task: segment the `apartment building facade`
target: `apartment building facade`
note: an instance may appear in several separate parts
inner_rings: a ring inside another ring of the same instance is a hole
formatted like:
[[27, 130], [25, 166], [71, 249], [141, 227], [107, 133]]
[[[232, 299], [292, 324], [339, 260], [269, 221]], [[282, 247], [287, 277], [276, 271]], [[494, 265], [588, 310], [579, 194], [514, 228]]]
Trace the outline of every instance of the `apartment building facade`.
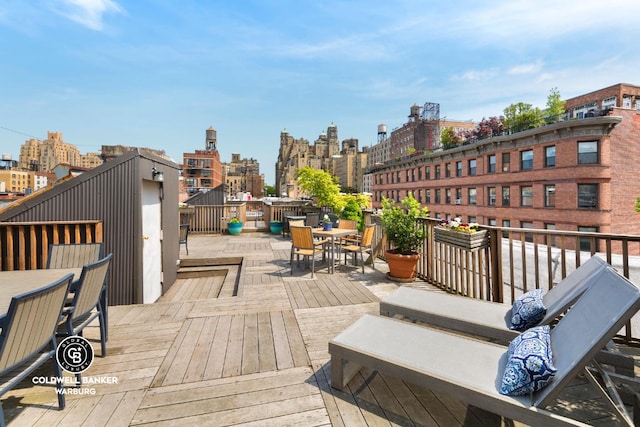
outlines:
[[194, 194], [200, 191], [205, 191], [216, 188], [224, 183], [223, 176], [223, 168], [220, 159], [220, 154], [217, 148], [217, 132], [212, 126], [206, 130], [205, 145], [205, 150], [196, 150], [191, 153], [183, 153], [183, 179], [182, 183], [184, 192], [188, 194]]
[[21, 146], [18, 165], [18, 169], [42, 172], [50, 172], [59, 164], [68, 164], [74, 166], [93, 168], [103, 164], [99, 154], [95, 153], [81, 154], [75, 145], [65, 142], [62, 133], [58, 132], [47, 132], [47, 140], [40, 140], [33, 138], [28, 140]]
[[465, 221], [491, 225], [540, 229], [601, 232], [606, 233], [640, 234], [640, 216], [634, 210], [635, 201], [640, 194], [640, 182], [636, 179], [640, 154], [640, 116], [636, 110], [612, 107], [608, 115], [561, 122], [510, 135], [495, 137], [480, 142], [436, 153], [426, 157], [416, 157], [390, 163], [373, 171], [373, 206], [379, 209], [383, 196], [399, 202], [410, 190], [419, 202], [430, 209], [432, 217], [441, 218], [460, 217]]

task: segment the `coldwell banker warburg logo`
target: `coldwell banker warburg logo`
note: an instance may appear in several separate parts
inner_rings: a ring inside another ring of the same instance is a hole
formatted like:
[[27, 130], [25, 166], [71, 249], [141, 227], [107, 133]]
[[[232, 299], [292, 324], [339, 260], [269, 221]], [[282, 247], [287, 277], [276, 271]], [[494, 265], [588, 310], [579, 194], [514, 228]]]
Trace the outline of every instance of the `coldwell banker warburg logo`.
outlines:
[[89, 341], [80, 336], [69, 336], [59, 343], [56, 353], [56, 358], [59, 365], [65, 370], [71, 373], [77, 374], [85, 371], [90, 367], [93, 362], [94, 356], [93, 348]]
[[33, 384], [39, 385], [51, 384], [62, 387], [56, 387], [56, 392], [61, 394], [86, 395], [96, 395], [96, 390], [93, 386], [99, 384], [118, 384], [118, 377], [112, 376], [83, 376], [79, 379], [81, 373], [85, 372], [92, 365], [94, 358], [94, 351], [90, 342], [82, 336], [71, 336], [66, 338], [58, 344], [56, 351], [56, 360], [60, 367], [71, 374], [77, 374], [74, 376], [47, 377], [37, 376], [32, 378]]

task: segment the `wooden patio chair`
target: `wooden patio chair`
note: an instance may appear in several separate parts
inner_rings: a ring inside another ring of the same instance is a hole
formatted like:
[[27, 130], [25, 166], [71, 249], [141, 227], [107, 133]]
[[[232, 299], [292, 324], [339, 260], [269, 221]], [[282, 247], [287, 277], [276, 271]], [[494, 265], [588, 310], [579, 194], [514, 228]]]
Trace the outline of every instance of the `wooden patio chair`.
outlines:
[[342, 251], [344, 251], [345, 257], [345, 265], [347, 262], [347, 253], [352, 253], [354, 256], [354, 261], [356, 261], [356, 254], [360, 252], [360, 257], [362, 265], [362, 271], [364, 275], [364, 264], [365, 266], [364, 255], [365, 252], [370, 253], [372, 257], [372, 267], [375, 271], [375, 261], [373, 258], [373, 239], [375, 228], [375, 224], [370, 224], [365, 226], [365, 228], [359, 241], [347, 240], [347, 243], [342, 246]]
[[[328, 343], [331, 360], [331, 386], [342, 390], [362, 366], [455, 398], [499, 415], [531, 425], [557, 426], [586, 425], [575, 420], [549, 412], [546, 408], [565, 387], [582, 371], [594, 383], [593, 376], [586, 366], [606, 343], [627, 323], [640, 307], [640, 289], [612, 269], [607, 269], [606, 273], [584, 293], [567, 313], [550, 332], [554, 366], [557, 370], [553, 379], [546, 387], [525, 396], [509, 396], [498, 393], [507, 358], [507, 348], [494, 343], [382, 316], [365, 315]], [[622, 419], [629, 416], [618, 413]]]
[[326, 240], [319, 241], [314, 240], [312, 227], [308, 226], [299, 226], [291, 225], [290, 230], [292, 240], [292, 244], [290, 257], [291, 275], [293, 275], [293, 258], [295, 254], [298, 258], [303, 255], [306, 263], [310, 257], [312, 261], [311, 266], [311, 278], [313, 278], [315, 269], [315, 255], [322, 253], [324, 258], [324, 249], [326, 245]]
[[187, 256], [189, 254], [188, 247], [189, 224], [180, 224], [179, 229], [179, 245], [184, 245], [185, 247], [186, 252]]
[[66, 305], [64, 313], [65, 318], [60, 324], [57, 331], [59, 336], [64, 337], [74, 335], [82, 336], [84, 328], [98, 317], [100, 331], [101, 349], [102, 358], [106, 356], [106, 325], [104, 313], [100, 298], [106, 284], [106, 279], [112, 256], [110, 253], [106, 257], [83, 267], [80, 278], [72, 284], [70, 291], [74, 294], [71, 302]]
[[[42, 288], [15, 296], [12, 299], [7, 313], [0, 320], [0, 326], [3, 330], [0, 334], [0, 397], [12, 389], [35, 370], [47, 362], [52, 360], [53, 368], [53, 377], [58, 378], [62, 377], [61, 369], [54, 356], [56, 351], [57, 343], [55, 333], [67, 295], [68, 289], [73, 278], [71, 273], [62, 278]], [[58, 405], [61, 410], [65, 408], [65, 397], [63, 393], [63, 385], [60, 381], [56, 386], [58, 397]], [[0, 425], [5, 426], [5, 419], [0, 402]]]

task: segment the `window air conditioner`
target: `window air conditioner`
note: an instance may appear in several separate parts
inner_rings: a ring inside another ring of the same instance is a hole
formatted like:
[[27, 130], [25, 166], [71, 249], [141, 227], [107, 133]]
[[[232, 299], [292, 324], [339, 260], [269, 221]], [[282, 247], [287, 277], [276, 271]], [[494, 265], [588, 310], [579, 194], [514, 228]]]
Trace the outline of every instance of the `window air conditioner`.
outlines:
[[460, 205], [461, 203], [461, 199], [455, 199], [455, 203], [456, 205]]

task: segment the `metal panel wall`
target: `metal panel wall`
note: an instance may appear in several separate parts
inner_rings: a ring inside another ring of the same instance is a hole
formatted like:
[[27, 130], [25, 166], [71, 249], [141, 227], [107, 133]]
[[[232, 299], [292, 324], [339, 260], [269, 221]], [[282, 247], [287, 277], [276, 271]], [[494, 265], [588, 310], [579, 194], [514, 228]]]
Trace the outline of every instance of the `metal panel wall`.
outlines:
[[[167, 269], [165, 273], [165, 291], [174, 283], [176, 275], [176, 261], [179, 248], [178, 244], [177, 195], [178, 169], [176, 165], [161, 159], [146, 159], [141, 163], [141, 154], [134, 151], [117, 158], [66, 182], [61, 183], [46, 191], [0, 214], [0, 221], [26, 221], [103, 220], [105, 253], [114, 253], [109, 276], [109, 305], [141, 303], [141, 232], [140, 228], [141, 208], [140, 199], [141, 179], [152, 179], [150, 172], [152, 164], [164, 173], [164, 177], [167, 182], [163, 184], [165, 195], [162, 205], [164, 230], [167, 247], [174, 243], [175, 248], [163, 250], [163, 269]], [[174, 221], [174, 226], [167, 225], [170, 221]], [[171, 215], [171, 207], [176, 214]]]

